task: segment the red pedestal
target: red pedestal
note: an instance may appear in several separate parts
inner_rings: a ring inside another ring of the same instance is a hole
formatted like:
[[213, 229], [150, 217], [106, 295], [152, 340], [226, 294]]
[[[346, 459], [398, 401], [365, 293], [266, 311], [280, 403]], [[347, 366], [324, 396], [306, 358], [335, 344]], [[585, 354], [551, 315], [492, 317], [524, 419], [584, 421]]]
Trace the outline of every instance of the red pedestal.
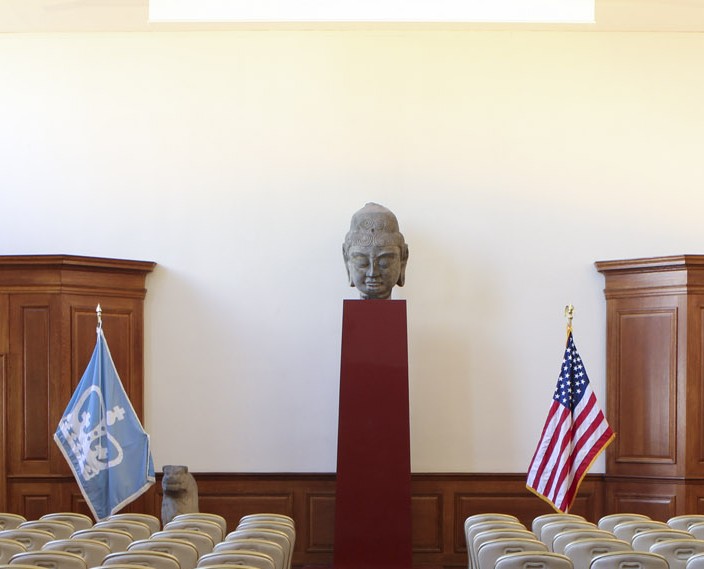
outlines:
[[410, 569], [412, 564], [411, 523], [409, 416], [406, 310], [406, 302], [401, 300], [345, 300], [344, 305], [341, 362], [334, 554], [334, 569]]

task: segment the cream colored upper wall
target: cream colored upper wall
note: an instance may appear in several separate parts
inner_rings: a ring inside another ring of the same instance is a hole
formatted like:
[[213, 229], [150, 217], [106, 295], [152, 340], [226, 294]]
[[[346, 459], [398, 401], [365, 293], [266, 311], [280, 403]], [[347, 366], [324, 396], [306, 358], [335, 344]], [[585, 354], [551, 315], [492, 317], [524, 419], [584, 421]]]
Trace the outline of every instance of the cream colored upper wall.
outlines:
[[704, 35], [683, 33], [359, 31], [9, 34], [0, 36], [0, 204], [0, 254], [63, 253], [152, 260], [160, 264], [148, 280], [146, 311], [146, 426], [153, 438], [156, 465], [186, 463], [195, 471], [335, 471], [341, 301], [356, 295], [346, 284], [340, 249], [352, 213], [367, 201], [378, 201], [396, 211], [410, 247], [407, 284], [394, 295], [408, 300], [413, 470], [418, 471], [523, 472], [530, 461], [552, 394], [564, 346], [564, 304], [576, 305], [575, 335], [598, 397], [604, 402], [605, 305], [595, 260], [702, 252], [704, 92]]

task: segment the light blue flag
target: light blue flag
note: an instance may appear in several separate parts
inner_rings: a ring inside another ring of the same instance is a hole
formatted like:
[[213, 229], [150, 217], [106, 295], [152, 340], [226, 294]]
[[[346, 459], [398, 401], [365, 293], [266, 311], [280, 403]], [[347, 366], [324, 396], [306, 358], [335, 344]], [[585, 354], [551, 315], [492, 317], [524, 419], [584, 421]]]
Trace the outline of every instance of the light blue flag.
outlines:
[[96, 520], [101, 520], [115, 513], [146, 491], [155, 481], [153, 461], [151, 456], [149, 435], [145, 432], [125, 392], [112, 359], [101, 326], [97, 331], [97, 343], [89, 363], [60, 421], [54, 437], [71, 468], [82, 492]]

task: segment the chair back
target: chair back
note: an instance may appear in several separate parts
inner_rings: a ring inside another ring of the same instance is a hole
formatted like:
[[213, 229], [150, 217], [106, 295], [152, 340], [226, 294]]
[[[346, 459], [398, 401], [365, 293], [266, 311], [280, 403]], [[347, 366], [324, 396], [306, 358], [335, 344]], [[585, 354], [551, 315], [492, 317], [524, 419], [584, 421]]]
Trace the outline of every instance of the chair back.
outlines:
[[119, 513], [111, 515], [107, 520], [113, 520], [122, 521], [124, 520], [141, 522], [147, 525], [151, 533], [161, 530], [161, 522], [156, 516], [142, 513], [133, 513], [129, 512], [127, 513]]
[[227, 534], [227, 520], [222, 516], [214, 513], [197, 512], [193, 513], [176, 514], [171, 521], [185, 521], [193, 519], [210, 521], [218, 524], [221, 528], [223, 537]]
[[271, 541], [260, 539], [244, 538], [233, 539], [216, 544], [213, 552], [222, 552], [239, 551], [243, 550], [263, 553], [271, 557], [274, 562], [276, 569], [285, 569], [287, 560], [285, 552], [281, 545]]
[[700, 514], [689, 514], [685, 515], [681, 515], [672, 517], [665, 522], [673, 529], [688, 531], [689, 527], [695, 524], [704, 522], [704, 515]]
[[0, 512], [0, 531], [8, 529], [13, 529], [17, 528], [20, 524], [27, 521], [25, 517], [17, 514], [2, 512]]
[[40, 517], [39, 520], [47, 520], [51, 521], [55, 520], [67, 522], [73, 526], [74, 530], [87, 529], [93, 526], [93, 519], [86, 515], [72, 512], [55, 512], [46, 514]]
[[140, 540], [132, 542], [128, 547], [128, 551], [157, 551], [170, 554], [178, 559], [181, 569], [194, 569], [197, 563], [199, 556], [197, 548], [190, 542], [184, 540], [167, 538], [152, 538], [145, 540]]
[[651, 546], [655, 543], [671, 539], [696, 539], [691, 534], [685, 531], [672, 529], [655, 529], [640, 532], [634, 535], [631, 541], [634, 550], [639, 551], [649, 551]]
[[587, 521], [583, 516], [575, 514], [557, 513], [550, 513], [537, 516], [532, 520], [531, 528], [536, 537], [542, 541], [541, 536], [542, 527], [547, 524], [552, 522], [570, 520]]
[[616, 525], [613, 532], [616, 537], [625, 541], [632, 542], [634, 536], [639, 532], [655, 529], [670, 529], [668, 525], [664, 522], [652, 520], [643, 520], [641, 521], [636, 521], [624, 522]]
[[42, 547], [42, 551], [62, 551], [78, 555], [84, 559], [89, 568], [102, 564], [104, 558], [112, 552], [107, 544], [97, 540], [78, 538], [67, 538], [69, 539], [54, 540], [47, 543]]
[[0, 539], [0, 564], [7, 564], [13, 555], [27, 551], [26, 547], [21, 543], [17, 541], [10, 539], [4, 539]]
[[625, 512], [627, 513], [618, 513], [602, 516], [598, 521], [597, 525], [599, 529], [603, 529], [607, 531], [613, 532], [615, 526], [621, 523], [633, 521], [643, 521], [652, 519], [649, 516], [641, 514]]
[[133, 540], [147, 539], [152, 533], [149, 527], [146, 523], [125, 518], [121, 519], [114, 518], [108, 518], [106, 519], [95, 523], [93, 528], [98, 529], [115, 529], [126, 532], [131, 536]]
[[669, 569], [668, 562], [663, 556], [648, 552], [624, 551], [619, 552], [611, 552], [596, 556], [591, 562], [590, 569]]
[[552, 552], [553, 542], [556, 536], [561, 533], [572, 530], [597, 530], [597, 525], [585, 520], [565, 520], [550, 522], [542, 527], [540, 541], [543, 541]]
[[565, 547], [564, 554], [571, 559], [574, 565], [575, 569], [589, 569], [591, 561], [596, 557], [611, 552], [617, 552], [632, 551], [631, 545], [627, 542], [613, 538], [602, 538], [592, 538], [578, 539], [569, 543]]
[[156, 551], [128, 551], [130, 550], [110, 554], [103, 560], [103, 566], [111, 566], [115, 564], [120, 564], [139, 565], [149, 567], [152, 569], [181, 569], [178, 559], [174, 556], [170, 554]]
[[488, 541], [499, 539], [507, 539], [511, 538], [538, 540], [530, 530], [508, 530], [498, 529], [496, 530], [490, 530], [477, 534], [474, 538], [472, 544], [472, 550], [476, 554], [482, 545]]
[[536, 539], [514, 538], [504, 538], [484, 542], [476, 551], [478, 569], [493, 569], [497, 560], [501, 557], [508, 554], [523, 552], [547, 552], [549, 548], [543, 543]]
[[62, 551], [30, 551], [17, 554], [11, 558], [10, 565], [20, 564], [23, 565], [33, 565], [47, 569], [88, 569], [86, 561], [78, 555]]
[[257, 528], [273, 529], [285, 533], [289, 539], [292, 547], [294, 546], [296, 537], [296, 530], [290, 523], [283, 521], [261, 519], [253, 520], [248, 520], [242, 521], [238, 524], [237, 529]]
[[173, 529], [198, 531], [206, 534], [211, 537], [214, 543], [218, 543], [224, 539], [224, 534], [220, 525], [220, 524], [213, 521], [192, 518], [185, 520], [172, 520], [163, 526], [164, 531]]
[[704, 569], [704, 554], [695, 554], [690, 556], [686, 564], [686, 569]]
[[34, 529], [49, 532], [56, 539], [62, 539], [69, 538], [75, 530], [74, 525], [66, 521], [52, 520], [43, 520], [32, 520], [21, 523], [18, 529]]
[[499, 557], [495, 564], [495, 569], [575, 569], [572, 561], [566, 556], [552, 552], [521, 552], [519, 553], [512, 553]]
[[24, 545], [27, 551], [33, 551], [40, 550], [44, 544], [54, 539], [53, 535], [47, 531], [34, 529], [18, 528], [0, 531], [0, 538], [15, 540]]
[[213, 565], [249, 565], [258, 569], [275, 569], [275, 565], [273, 559], [269, 556], [260, 552], [240, 550], [231, 552], [214, 552], [207, 554], [199, 559], [197, 567], [207, 567]]
[[261, 539], [274, 542], [281, 546], [285, 554], [285, 568], [290, 569], [291, 565], [291, 560], [293, 551], [290, 540], [286, 534], [278, 530], [263, 528], [250, 528], [239, 529], [229, 533], [226, 537], [225, 542], [240, 539]]
[[490, 521], [479, 522], [466, 526], [465, 537], [468, 556], [468, 569], [474, 569], [477, 563], [476, 556], [476, 552], [474, 549], [474, 540], [477, 535], [484, 532], [498, 530], [512, 530], [517, 531], [526, 530], [525, 526], [519, 522], [511, 520], [488, 520]]
[[153, 534], [149, 539], [163, 539], [161, 538], [183, 540], [188, 542], [195, 546], [198, 552], [199, 557], [208, 553], [212, 552], [214, 545], [212, 538], [206, 533], [193, 530], [185, 530], [172, 529], [170, 530], [162, 530]]
[[674, 539], [654, 543], [650, 548], [650, 552], [663, 556], [667, 561], [670, 569], [685, 569], [687, 561], [693, 554], [704, 553], [704, 541], [692, 539]]
[[278, 521], [283, 523], [287, 523], [293, 527], [295, 527], [295, 522], [293, 518], [287, 515], [283, 514], [263, 512], [264, 513], [254, 513], [245, 515], [241, 517], [238, 523], [241, 523], [245, 521], [259, 520]]
[[122, 551], [126, 551], [128, 546], [133, 540], [131, 535], [124, 531], [115, 529], [99, 528], [94, 527], [84, 530], [79, 530], [73, 533], [71, 539], [82, 539], [95, 540], [103, 543], [109, 547], [112, 553]]
[[687, 531], [696, 539], [704, 539], [704, 522], [698, 522], [690, 525]]
[[569, 530], [559, 533], [553, 538], [552, 547], [552, 551], [559, 553], [563, 553], [566, 545], [574, 541], [582, 539], [616, 539], [614, 534], [605, 530], [593, 529], [577, 529], [575, 530]]

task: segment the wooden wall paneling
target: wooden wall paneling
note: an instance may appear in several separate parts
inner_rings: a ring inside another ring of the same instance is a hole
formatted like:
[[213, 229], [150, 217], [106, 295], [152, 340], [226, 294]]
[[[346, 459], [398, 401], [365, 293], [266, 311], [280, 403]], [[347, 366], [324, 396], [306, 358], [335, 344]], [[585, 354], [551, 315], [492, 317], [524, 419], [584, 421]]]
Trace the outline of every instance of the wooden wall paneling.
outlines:
[[614, 307], [610, 321], [609, 348], [607, 358], [610, 373], [607, 388], [607, 411], [609, 420], [617, 435], [615, 441], [607, 448], [608, 472], [615, 475], [637, 472], [641, 475], [662, 476], [675, 476], [683, 472], [682, 464], [678, 464], [677, 444], [678, 422], [678, 312], [677, 297], [669, 297], [664, 299], [652, 298], [619, 301]]
[[56, 298], [50, 295], [34, 294], [23, 295], [17, 294], [10, 297], [9, 316], [10, 328], [21, 332], [10, 336], [10, 355], [7, 385], [7, 422], [14, 427], [7, 432], [7, 470], [10, 475], [25, 474], [45, 474], [50, 472], [50, 457], [54, 443], [51, 438], [56, 425], [49, 425], [49, 411], [53, 402], [57, 401], [56, 393], [60, 382], [60, 332], [57, 327], [50, 325], [57, 311]]
[[687, 329], [695, 332], [686, 335], [687, 354], [686, 367], [686, 389], [682, 396], [686, 402], [686, 421], [685, 428], [687, 433], [699, 433], [699, 436], [686, 436], [687, 475], [694, 477], [704, 477], [704, 419], [702, 411], [704, 407], [704, 296], [699, 294], [692, 296], [688, 305], [687, 318]]
[[[6, 467], [5, 450], [7, 447], [7, 438], [8, 424], [6, 416], [6, 353], [0, 353], [0, 472], [6, 472]], [[7, 501], [6, 476], [0, 476], [0, 511], [7, 511]], [[2, 304], [2, 299], [0, 294], [0, 304]]]
[[65, 504], [62, 480], [34, 480], [9, 479], [8, 484], [8, 507], [10, 512], [20, 513], [29, 520], [37, 519], [48, 512], [65, 510], [69, 504]]
[[334, 492], [306, 492], [305, 496], [306, 502], [305, 530], [306, 541], [303, 547], [305, 554], [326, 554], [324, 558], [332, 554], [334, 542], [335, 498]]
[[664, 521], [678, 514], [687, 513], [685, 509], [686, 497], [686, 485], [684, 481], [646, 479], [636, 480], [628, 477], [616, 478], [607, 477], [605, 482], [606, 500], [606, 511], [611, 512], [633, 512], [647, 515], [656, 520]]

